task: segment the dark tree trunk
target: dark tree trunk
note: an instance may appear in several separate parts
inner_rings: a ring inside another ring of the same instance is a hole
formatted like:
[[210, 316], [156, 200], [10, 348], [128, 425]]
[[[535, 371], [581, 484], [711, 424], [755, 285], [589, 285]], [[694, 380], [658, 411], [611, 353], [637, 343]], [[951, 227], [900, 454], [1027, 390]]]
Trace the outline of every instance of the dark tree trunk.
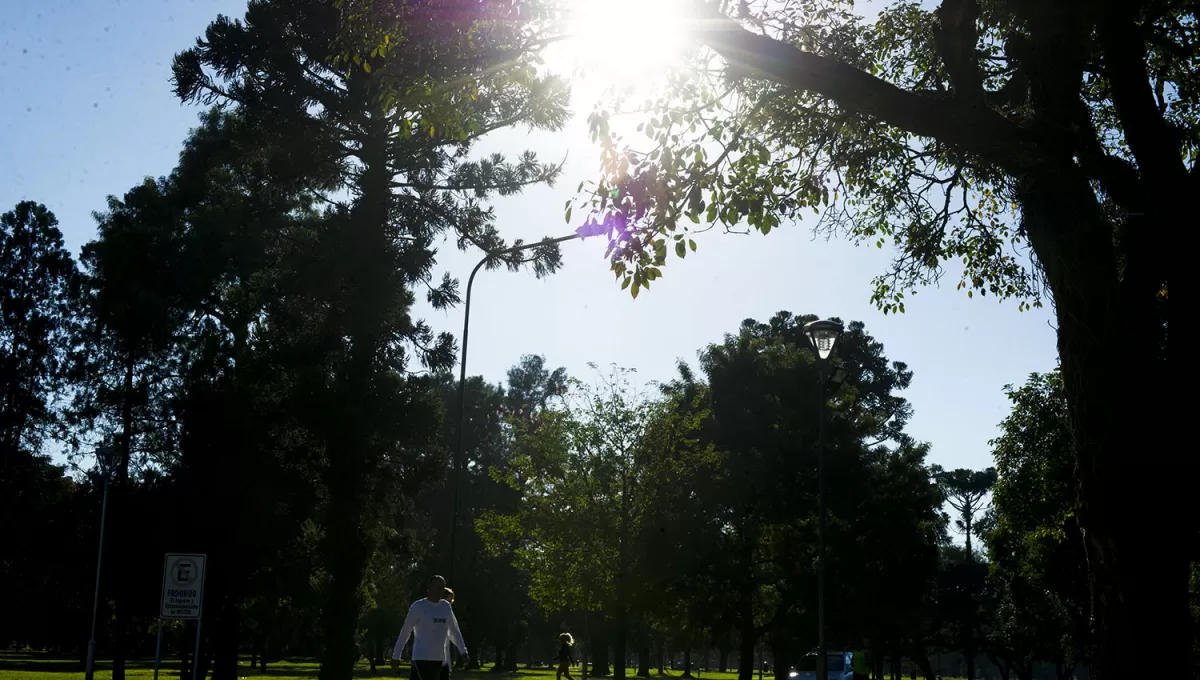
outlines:
[[213, 680], [238, 680], [239, 676], [238, 659], [238, 639], [240, 628], [240, 623], [238, 613], [238, 604], [234, 598], [227, 597], [212, 637], [213, 653]]
[[928, 655], [923, 646], [917, 645], [910, 653], [910, 657], [921, 670], [925, 680], [935, 680], [935, 674], [932, 663]]
[[1062, 661], [1056, 663], [1056, 676], [1058, 680], [1069, 680], [1073, 677], [1075, 670], [1075, 664], [1066, 662], [1060, 662]]
[[771, 636], [775, 638], [771, 642], [771, 648], [774, 664], [773, 670], [775, 680], [789, 680], [788, 675], [790, 671], [792, 663], [790, 644], [784, 636]]
[[726, 643], [719, 647], [718, 666], [719, 672], [724, 673], [728, 672], [728, 660], [730, 651], [727, 643]]
[[690, 645], [686, 645], [684, 652], [684, 664], [683, 673], [681, 677], [686, 678], [692, 678], [691, 667], [691, 650]]
[[594, 656], [592, 664], [591, 674], [600, 677], [608, 677], [611, 673], [609, 657], [610, 649], [607, 641], [602, 637], [604, 641], [594, 647]]
[[[330, 511], [332, 527], [327, 536], [330, 579], [322, 613], [322, 623], [324, 631], [324, 652], [319, 673], [319, 680], [349, 680], [359, 653], [355, 639], [361, 606], [361, 586], [367, 562], [366, 538], [362, 536], [359, 526], [360, 509], [356, 491], [344, 487], [331, 493]], [[357, 480], [359, 475], [348, 475]], [[354, 465], [347, 461], [343, 465]]]
[[260, 673], [267, 674], [268, 652], [270, 641], [269, 635], [264, 634], [262, 637], [262, 651], [260, 659]]
[[643, 645], [639, 649], [639, 663], [637, 675], [639, 677], [649, 677], [651, 673], [651, 652], [648, 646]]
[[626, 680], [627, 638], [628, 620], [624, 612], [619, 612], [613, 624], [612, 642], [613, 652], [613, 658], [612, 677], [616, 680]]
[[657, 665], [658, 675], [662, 676], [666, 674], [665, 668], [666, 662], [665, 643], [660, 639], [656, 642], [657, 658]]
[[[1017, 192], [1024, 209], [1029, 236], [1054, 295], [1060, 359], [1076, 453], [1077, 516], [1087, 551], [1093, 617], [1092, 680], [1122, 680], [1144, 672], [1145, 649], [1163, 649], [1177, 657], [1187, 656], [1187, 556], [1182, 551], [1183, 542], [1170, 539], [1176, 528], [1145, 506], [1128, 504], [1123, 499], [1151, 494], [1166, 498], [1177, 497], [1188, 474], [1169, 455], [1163, 441], [1169, 428], [1147, 428], [1144, 424], [1155, 418], [1153, 401], [1144, 395], [1159, 392], [1166, 365], [1161, 346], [1164, 321], [1157, 318], [1157, 295], [1162, 284], [1151, 270], [1155, 257], [1146, 249], [1126, 254], [1123, 271], [1115, 253], [1113, 226], [1102, 213], [1089, 184], [1066, 158], [1057, 166], [1023, 178]], [[1154, 560], [1143, 559], [1146, 544], [1162, 548]], [[1127, 238], [1140, 238], [1136, 224]], [[1177, 470], [1179, 474], [1162, 474], [1162, 470]]]
[[504, 648], [501, 642], [497, 641], [495, 644], [495, 663], [491, 669], [494, 672], [499, 672], [503, 670], [504, 664]]
[[757, 640], [757, 633], [754, 627], [752, 613], [748, 608], [742, 613], [741, 628], [741, 635], [739, 645], [739, 667], [738, 680], [752, 680], [754, 672], [755, 647]]

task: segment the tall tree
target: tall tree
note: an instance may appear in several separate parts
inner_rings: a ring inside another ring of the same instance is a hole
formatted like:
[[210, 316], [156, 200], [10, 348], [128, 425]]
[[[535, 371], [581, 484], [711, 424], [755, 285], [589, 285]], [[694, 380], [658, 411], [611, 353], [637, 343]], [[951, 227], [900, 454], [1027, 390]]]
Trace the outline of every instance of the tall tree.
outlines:
[[[193, 48], [175, 57], [175, 92], [185, 101], [222, 101], [236, 104], [247, 119], [275, 133], [274, 140], [318, 179], [342, 190], [325, 196], [333, 205], [315, 230], [301, 264], [308, 277], [293, 278], [290, 318], [293, 351], [312, 352], [313, 362], [297, 379], [309, 395], [301, 423], [324, 447], [322, 480], [328, 494], [324, 512], [324, 552], [328, 577], [324, 587], [322, 680], [347, 679], [358, 653], [354, 633], [365, 603], [364, 580], [381, 525], [380, 509], [370, 501], [388, 470], [406, 480], [401, 488], [418, 488], [437, 469], [423, 463], [419, 452], [435, 448], [439, 410], [423, 384], [408, 377], [413, 354], [427, 369], [445, 369], [453, 360], [453, 338], [410, 318], [415, 289], [425, 288], [435, 309], [458, 302], [457, 282], [448, 275], [434, 283], [435, 238], [450, 231], [462, 248], [475, 243], [490, 252], [501, 244], [486, 197], [553, 179], [558, 170], [525, 153], [512, 165], [499, 156], [470, 160], [471, 144], [488, 130], [520, 124], [555, 129], [565, 121], [565, 91], [556, 81], [539, 78], [531, 55], [522, 52], [524, 3], [358, 2], [254, 0], [242, 22], [219, 16]], [[559, 264], [556, 249], [538, 250], [535, 270], [545, 274]]]
[[[893, 268], [875, 280], [874, 300], [887, 311], [903, 311], [906, 296], [949, 272], [969, 294], [988, 294], [1038, 305], [1046, 293], [1053, 301], [1076, 459], [1077, 509], [1087, 547], [1095, 630], [1096, 679], [1136, 675], [1146, 647], [1166, 645], [1179, 654], [1185, 649], [1187, 564], [1194, 547], [1171, 539], [1180, 533], [1148, 507], [1129, 508], [1121, 498], [1162, 493], [1176, 497], [1191, 474], [1171, 453], [1169, 428], [1145, 428], [1159, 416], [1147, 393], [1167, 390], [1167, 233], [1189, 216], [1187, 199], [1200, 184], [1194, 4], [1162, 0], [1044, 3], [1015, 0], [943, 0], [932, 11], [915, 2], [895, 2], [869, 22], [840, 0], [738, 3], [695, 0], [680, 22], [725, 63], [723, 71], [706, 58], [655, 103], [644, 129], [653, 144], [622, 149], [602, 111], [593, 117], [593, 132], [604, 144], [605, 175], [594, 194], [595, 220], [610, 227], [613, 268], [634, 294], [661, 275], [671, 244], [681, 257], [691, 249], [682, 218], [769, 231], [809, 210], [825, 211], [818, 228], [862, 242], [897, 247]], [[1147, 530], [1165, 551], [1153, 562], [1142, 557]], [[1180, 518], [1192, 535], [1197, 519]], [[1132, 461], [1128, 450], [1151, 452]]]
[[[530, 575], [530, 595], [546, 614], [574, 608], [603, 613], [611, 624], [614, 678], [625, 678], [626, 648], [639, 555], [635, 547], [645, 506], [641, 454], [651, 407], [629, 382], [628, 370], [615, 369], [594, 387], [575, 380], [566, 397], [566, 408], [537, 410], [528, 417], [518, 412], [513, 419], [516, 452], [503, 476], [522, 496], [515, 514], [488, 513], [480, 522], [480, 530], [494, 550], [515, 549], [516, 560]], [[543, 374], [540, 366], [525, 366], [513, 376], [521, 383], [530, 374]], [[520, 394], [520, 401], [537, 399], [538, 389]]]
[[[802, 328], [811, 318], [780, 312], [767, 323], [745, 320], [738, 333], [701, 351], [702, 381], [686, 367], [668, 391], [704, 417], [695, 437], [713, 449], [712, 463], [679, 474], [680, 493], [694, 494], [701, 520], [688, 520], [690, 537], [666, 534], [657, 542], [682, 561], [671, 563], [677, 572], [661, 584], [696, 603], [694, 611], [718, 612], [739, 631], [741, 659], [753, 659], [757, 642], [769, 633], [778, 668], [788, 669], [788, 655], [807, 652], [816, 628], [816, 575], [812, 567], [816, 544], [817, 398], [830, 401], [826, 459], [830, 484], [828, 550], [833, 578], [828, 588], [831, 633], [834, 638], [879, 634], [881, 646], [906, 644], [896, 629], [881, 625], [872, 628], [852, 612], [884, 603], [897, 623], [914, 617], [931, 582], [936, 558], [937, 495], [923, 463], [925, 447], [915, 445], [903, 430], [912, 410], [899, 392], [908, 385], [912, 374], [902, 362], [890, 362], [860, 322], [851, 323], [839, 343], [837, 358], [846, 374], [845, 386], [820, 393], [814, 361]], [[741, 677], [749, 678], [750, 664], [741, 664]], [[868, 580], [881, 584], [877, 590], [865, 585]]]
[[39, 455], [47, 429], [55, 420], [51, 402], [63, 379], [73, 317], [70, 302], [77, 276], [74, 261], [66, 249], [54, 215], [43, 205], [23, 200], [13, 210], [0, 215], [0, 466], [17, 463], [17, 451]]
[[1007, 636], [1025, 639], [1036, 658], [1054, 663], [1064, 672], [1087, 660], [1089, 610], [1086, 589], [1086, 560], [1072, 499], [1073, 462], [1067, 406], [1061, 376], [1056, 372], [1032, 375], [1022, 386], [1005, 388], [1013, 409], [1001, 425], [1001, 434], [992, 443], [998, 478], [993, 491], [994, 527], [985, 534], [994, 579], [1004, 584], [1009, 606], [1000, 612]]
[[963, 468], [947, 471], [934, 469], [934, 474], [944, 495], [946, 501], [958, 515], [955, 521], [955, 527], [965, 538], [967, 559], [974, 559], [975, 554], [972, 539], [981, 534], [979, 524], [988, 510], [987, 497], [997, 479], [996, 468], [988, 468], [984, 470], [972, 470]]

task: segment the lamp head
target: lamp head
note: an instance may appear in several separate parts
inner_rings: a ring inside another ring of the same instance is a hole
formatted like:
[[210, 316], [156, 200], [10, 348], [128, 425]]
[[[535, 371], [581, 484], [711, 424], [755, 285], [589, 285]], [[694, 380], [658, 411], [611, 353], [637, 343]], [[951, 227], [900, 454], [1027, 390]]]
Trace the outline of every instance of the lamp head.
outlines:
[[843, 326], [839, 323], [827, 320], [816, 320], [805, 325], [805, 332], [816, 355], [822, 360], [827, 360], [832, 353], [837, 341], [843, 330]]
[[115, 465], [118, 452], [116, 447], [106, 444], [97, 448], [96, 453], [97, 462], [100, 468], [102, 475], [106, 477], [112, 474], [113, 469]]

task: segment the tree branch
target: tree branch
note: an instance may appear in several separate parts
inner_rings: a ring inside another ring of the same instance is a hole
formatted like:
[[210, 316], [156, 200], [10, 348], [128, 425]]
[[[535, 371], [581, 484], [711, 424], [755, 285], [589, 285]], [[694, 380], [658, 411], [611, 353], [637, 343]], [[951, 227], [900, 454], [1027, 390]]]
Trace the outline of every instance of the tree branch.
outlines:
[[987, 159], [1012, 172], [1019, 172], [1031, 162], [1022, 151], [1032, 141], [1014, 124], [982, 104], [972, 105], [945, 99], [928, 97], [904, 90], [876, 77], [830, 58], [803, 51], [780, 40], [750, 32], [731, 19], [720, 14], [702, 0], [693, 0], [696, 13], [703, 18], [697, 25], [697, 38], [725, 58], [764, 78], [788, 87], [826, 97], [841, 107], [867, 115], [916, 135], [934, 139]]

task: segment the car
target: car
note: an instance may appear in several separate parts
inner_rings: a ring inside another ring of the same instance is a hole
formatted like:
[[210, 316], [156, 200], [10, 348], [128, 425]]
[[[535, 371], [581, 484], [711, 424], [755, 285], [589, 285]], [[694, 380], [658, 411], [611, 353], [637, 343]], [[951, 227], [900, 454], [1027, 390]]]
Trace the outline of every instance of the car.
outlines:
[[[853, 680], [852, 653], [839, 651], [827, 651], [827, 680]], [[789, 673], [789, 680], [818, 680], [816, 671], [817, 657], [816, 653], [808, 653]]]

